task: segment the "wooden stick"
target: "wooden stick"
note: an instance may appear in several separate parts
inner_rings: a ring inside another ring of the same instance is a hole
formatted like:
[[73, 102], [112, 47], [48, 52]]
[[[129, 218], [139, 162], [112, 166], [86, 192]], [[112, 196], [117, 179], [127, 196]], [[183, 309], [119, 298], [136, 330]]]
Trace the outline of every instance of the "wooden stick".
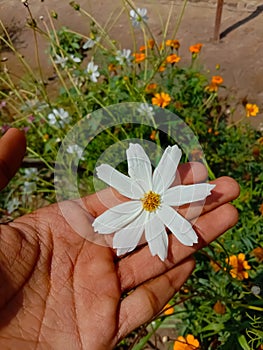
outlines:
[[218, 0], [217, 3], [216, 16], [215, 21], [214, 36], [214, 40], [218, 42], [220, 38], [220, 29], [222, 14], [224, 2], [224, 0]]

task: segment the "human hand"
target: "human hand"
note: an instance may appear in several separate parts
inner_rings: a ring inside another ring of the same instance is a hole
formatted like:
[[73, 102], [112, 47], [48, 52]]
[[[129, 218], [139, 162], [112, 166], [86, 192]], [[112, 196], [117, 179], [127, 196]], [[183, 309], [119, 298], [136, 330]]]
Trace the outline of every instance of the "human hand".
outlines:
[[[1, 321], [0, 342], [1, 348], [22, 349], [111, 349], [127, 334], [156, 315], [190, 275], [194, 267], [193, 253], [212, 241], [237, 222], [237, 210], [228, 203], [238, 195], [238, 186], [234, 180], [224, 177], [212, 182], [217, 185], [207, 199], [201, 215], [195, 222], [195, 229], [199, 236], [199, 243], [191, 248], [180, 244], [173, 235], [169, 235], [169, 247], [168, 258], [163, 262], [157, 257], [152, 257], [146, 245], [126, 256], [117, 259], [114, 251], [110, 248], [95, 244], [77, 234], [62, 215], [58, 204], [51, 205], [19, 218], [9, 224], [1, 226], [0, 247], [1, 273], [0, 277], [1, 289]], [[97, 217], [106, 209], [103, 203], [110, 203], [113, 207], [115, 198], [110, 190], [104, 190], [100, 195], [94, 194], [83, 199], [85, 208], [77, 201], [68, 201], [63, 203], [64, 210], [83, 227], [92, 233], [92, 217]], [[179, 166], [179, 171], [184, 184], [193, 183], [193, 173], [198, 175], [194, 177], [197, 182], [205, 181], [207, 175], [203, 166], [197, 163], [190, 163]], [[7, 158], [3, 164], [9, 164]], [[193, 209], [192, 216], [196, 216]]]

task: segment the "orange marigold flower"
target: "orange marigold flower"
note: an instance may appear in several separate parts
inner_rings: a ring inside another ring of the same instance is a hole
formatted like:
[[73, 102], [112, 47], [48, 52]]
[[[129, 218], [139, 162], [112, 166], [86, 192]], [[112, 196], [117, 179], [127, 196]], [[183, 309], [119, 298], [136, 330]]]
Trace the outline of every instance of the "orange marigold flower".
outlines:
[[215, 272], [218, 272], [221, 268], [219, 264], [212, 260], [211, 259], [210, 264], [211, 266]]
[[139, 63], [145, 60], [146, 56], [145, 53], [134, 53], [133, 55], [135, 58], [135, 62], [138, 63]]
[[167, 56], [166, 61], [168, 63], [172, 63], [170, 64], [174, 63], [178, 63], [181, 59], [180, 56], [179, 56], [175, 54], [170, 54], [172, 55]]
[[183, 336], [179, 336], [175, 341], [174, 343], [173, 350], [194, 350], [198, 349], [200, 345], [198, 340], [194, 338], [194, 336], [190, 334], [188, 334], [185, 339]]
[[172, 307], [168, 302], [168, 305], [167, 303], [163, 309], [164, 316], [165, 315], [170, 315], [174, 313], [174, 307]]
[[177, 40], [166, 40], [166, 46], [168, 46], [174, 49], [179, 49], [180, 47], [180, 42]]
[[149, 39], [147, 43], [148, 48], [153, 49], [155, 45], [155, 41], [153, 39]]
[[198, 54], [200, 52], [203, 45], [204, 44], [198, 43], [194, 45], [192, 45], [189, 47], [189, 51], [193, 54]]
[[255, 104], [253, 104], [247, 103], [245, 107], [246, 109], [246, 115], [247, 117], [256, 116], [258, 114], [259, 110], [258, 106]]
[[212, 84], [216, 84], [219, 85], [223, 83], [223, 78], [221, 76], [217, 75], [218, 76], [212, 76], [211, 84], [212, 82]]
[[116, 66], [117, 65], [111, 63], [108, 65], [108, 69], [110, 72], [114, 72], [116, 74], [117, 73]]
[[252, 253], [260, 263], [263, 262], [263, 249], [262, 247], [258, 247], [254, 249], [253, 249]]
[[157, 84], [155, 83], [151, 83], [147, 85], [145, 89], [146, 94], [147, 93], [151, 93], [157, 89]]
[[165, 71], [166, 67], [165, 63], [161, 64], [158, 70], [160, 72], [161, 72]]
[[157, 134], [156, 130], [152, 130], [151, 134], [150, 135], [150, 139], [154, 141], [155, 139], [156, 141], [156, 132]]
[[163, 108], [167, 106], [171, 102], [171, 98], [169, 94], [162, 92], [160, 93], [156, 93], [152, 99], [152, 104]]
[[214, 92], [218, 91], [218, 84], [212, 83], [211, 83], [205, 87], [205, 90], [209, 92]]
[[140, 47], [139, 50], [140, 52], [144, 52], [146, 50], [146, 46], [144, 45]]
[[222, 302], [218, 300], [215, 304], [214, 303], [213, 309], [217, 314], [221, 314], [222, 315], [226, 313], [226, 307]]
[[251, 267], [245, 259], [245, 254], [241, 253], [240, 252], [237, 256], [235, 255], [230, 256], [229, 260], [227, 257], [226, 261], [232, 268], [230, 271], [230, 273], [233, 278], [237, 278], [239, 280], [247, 279], [249, 276], [247, 271], [244, 271], [251, 269]]

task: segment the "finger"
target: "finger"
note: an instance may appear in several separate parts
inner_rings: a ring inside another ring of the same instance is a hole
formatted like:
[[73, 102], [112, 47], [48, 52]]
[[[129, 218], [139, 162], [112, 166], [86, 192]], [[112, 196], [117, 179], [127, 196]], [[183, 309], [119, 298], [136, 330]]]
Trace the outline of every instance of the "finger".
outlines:
[[4, 188], [9, 182], [15, 174], [19, 168], [21, 164], [23, 158], [26, 151], [26, 141], [24, 133], [14, 128], [10, 128], [4, 135], [0, 140], [0, 190]]
[[191, 258], [186, 260], [179, 265], [160, 276], [159, 276], [152, 280], [141, 285], [121, 302], [120, 308], [119, 325], [119, 339], [121, 339], [133, 330], [142, 324], [152, 319], [157, 313], [161, 311], [166, 304], [180, 288], [192, 272], [195, 266], [193, 258]]
[[225, 203], [230, 202], [239, 196], [240, 190], [238, 183], [232, 178], [225, 176], [210, 182], [210, 183], [215, 185], [215, 187], [212, 191], [210, 195], [204, 201], [200, 201], [194, 202], [189, 205], [181, 206], [183, 207], [178, 208], [178, 212], [182, 215], [189, 220], [192, 220], [202, 214], [212, 210], [221, 205]]
[[180, 243], [173, 234], [169, 234], [169, 239], [168, 258], [163, 262], [156, 256], [152, 257], [147, 245], [135, 252], [119, 260], [117, 266], [117, 270], [119, 275], [122, 292], [134, 288], [144, 282], [161, 274], [170, 269], [197, 251], [213, 241], [230, 228], [235, 225], [238, 219], [238, 214], [236, 209], [232, 205], [227, 203], [199, 217], [194, 226], [195, 230], [199, 237], [198, 243], [192, 246], [186, 246]]
[[[115, 190], [112, 188], [108, 188], [106, 189], [88, 196], [83, 199], [84, 203], [86, 207], [93, 217], [96, 217], [100, 215], [106, 210], [123, 202], [129, 200], [129, 199], [121, 195]], [[202, 163], [195, 162], [181, 164], [178, 168], [175, 183], [180, 182], [186, 185], [187, 184], [203, 182], [207, 179], [207, 171], [204, 165], [200, 164]]]

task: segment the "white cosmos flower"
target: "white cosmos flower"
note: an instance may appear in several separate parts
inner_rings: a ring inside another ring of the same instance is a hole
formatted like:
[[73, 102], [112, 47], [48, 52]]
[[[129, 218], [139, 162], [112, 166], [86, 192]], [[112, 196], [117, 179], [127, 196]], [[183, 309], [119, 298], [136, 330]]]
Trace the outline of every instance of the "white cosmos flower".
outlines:
[[147, 9], [145, 8], [137, 8], [137, 10], [136, 11], [132, 9], [130, 12], [130, 18], [134, 27], [138, 27], [143, 23], [141, 22], [146, 22], [148, 20], [147, 13]]
[[132, 56], [131, 55], [131, 50], [129, 49], [124, 49], [121, 51], [122, 50], [117, 50], [116, 55], [116, 59], [119, 63], [119, 64], [123, 66], [124, 65], [130, 65], [131, 63]]
[[68, 57], [61, 57], [60, 55], [56, 54], [55, 55], [54, 63], [61, 66], [63, 68], [65, 68], [66, 64], [68, 60]]
[[86, 73], [88, 74], [89, 78], [91, 81], [96, 83], [97, 82], [97, 78], [101, 75], [100, 74], [98, 71], [98, 65], [95, 65], [93, 61], [89, 62], [86, 69]]
[[69, 145], [67, 148], [67, 153], [72, 154], [76, 156], [79, 161], [79, 159], [83, 160], [85, 158], [82, 156], [83, 152], [84, 149], [78, 145], [76, 144], [72, 144], [74, 145]]
[[215, 185], [205, 183], [190, 185], [181, 185], [170, 187], [174, 181], [176, 172], [182, 153], [178, 146], [168, 146], [165, 150], [158, 165], [153, 173], [150, 160], [142, 147], [138, 144], [130, 144], [127, 152], [128, 172], [129, 176], [122, 174], [109, 165], [103, 164], [96, 169], [98, 177], [106, 183], [114, 188], [121, 194], [132, 200], [118, 205], [106, 211], [94, 220], [93, 224], [94, 230], [101, 234], [110, 234], [115, 232], [113, 239], [113, 248], [117, 248], [117, 255], [125, 254], [135, 249], [144, 234], [152, 255], [158, 255], [161, 260], [165, 260], [167, 256], [168, 242], [168, 236], [165, 228], [167, 227], [176, 238], [184, 245], [191, 246], [199, 240], [190, 222], [180, 215], [173, 207], [182, 205], [205, 199], [211, 192]]
[[62, 127], [63, 127], [70, 122], [71, 118], [70, 119], [69, 113], [62, 108], [57, 108], [59, 109], [54, 108], [53, 110], [52, 108], [52, 113], [49, 113], [48, 116], [49, 124], [52, 125], [58, 125]]

